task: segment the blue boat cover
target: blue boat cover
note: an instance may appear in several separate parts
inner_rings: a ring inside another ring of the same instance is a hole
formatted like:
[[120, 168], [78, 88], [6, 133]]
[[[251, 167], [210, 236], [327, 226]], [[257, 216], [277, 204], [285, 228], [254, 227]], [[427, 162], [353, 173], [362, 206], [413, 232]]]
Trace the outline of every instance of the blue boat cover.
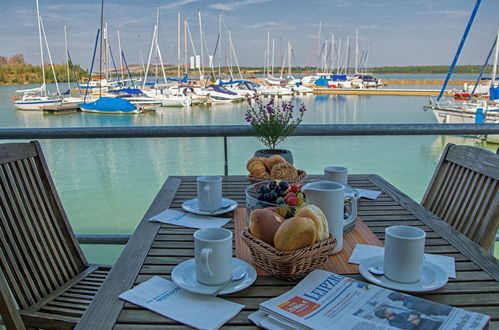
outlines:
[[324, 78], [319, 78], [315, 80], [314, 85], [321, 87], [329, 87], [328, 80], [330, 79]]
[[102, 97], [97, 100], [93, 102], [87, 103], [79, 104], [80, 107], [87, 110], [92, 111], [108, 113], [115, 113], [119, 112], [126, 113], [132, 112], [136, 110], [136, 107], [127, 100], [125, 99], [105, 97]]
[[477, 108], [475, 116], [475, 123], [478, 124], [483, 124], [484, 122], [484, 113], [483, 108]]
[[490, 100], [495, 100], [499, 99], [499, 87], [491, 87], [490, 90]]
[[119, 89], [111, 90], [108, 92], [117, 93], [121, 93], [119, 92], [130, 94], [132, 95], [137, 94], [143, 94], [141, 90], [140, 89], [128, 88], [122, 88], [124, 89]]
[[181, 79], [175, 78], [169, 78], [168, 76], [167, 80], [170, 81], [174, 81], [186, 83], [188, 82], [188, 76], [186, 73]]
[[333, 75], [332, 79], [334, 80], [332, 81], [347, 81], [347, 75]]

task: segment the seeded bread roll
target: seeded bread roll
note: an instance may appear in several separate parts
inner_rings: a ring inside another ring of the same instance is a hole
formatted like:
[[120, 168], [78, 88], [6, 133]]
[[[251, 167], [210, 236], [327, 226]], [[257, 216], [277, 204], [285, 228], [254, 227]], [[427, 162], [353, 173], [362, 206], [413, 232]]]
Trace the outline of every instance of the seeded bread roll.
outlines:
[[258, 238], [268, 244], [274, 247], [274, 236], [279, 227], [283, 223], [283, 218], [279, 215], [269, 209], [257, 209], [252, 211], [250, 215], [250, 221], [249, 228], [252, 235]]
[[270, 172], [274, 165], [278, 164], [279, 163], [287, 163], [287, 161], [281, 156], [276, 154], [266, 158], [266, 164], [267, 168], [269, 171]]
[[314, 204], [309, 204], [301, 209], [294, 215], [300, 217], [305, 217], [309, 218], [314, 221], [316, 228], [316, 235], [314, 243], [327, 239], [329, 236], [329, 232], [327, 219], [322, 210]]
[[251, 175], [267, 178], [269, 177], [269, 173], [266, 167], [266, 161], [264, 157], [253, 157], [248, 161], [246, 165], [247, 169]]
[[290, 251], [302, 248], [310, 245], [314, 243], [316, 235], [316, 227], [314, 222], [310, 218], [296, 217], [292, 217], [281, 224], [277, 230], [274, 237], [274, 244], [276, 249], [283, 251]]
[[283, 163], [278, 163], [273, 166], [270, 173], [270, 177], [274, 179], [293, 178], [294, 178], [298, 177], [298, 173], [294, 166], [286, 162], [281, 162]]

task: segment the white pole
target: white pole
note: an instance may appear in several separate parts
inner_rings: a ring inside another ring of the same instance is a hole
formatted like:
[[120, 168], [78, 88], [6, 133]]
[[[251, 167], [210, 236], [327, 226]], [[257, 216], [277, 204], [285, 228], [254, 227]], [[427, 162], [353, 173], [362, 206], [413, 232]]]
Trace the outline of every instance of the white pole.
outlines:
[[181, 42], [181, 38], [180, 21], [180, 12], [178, 12], [178, 33], [177, 37], [178, 41], [177, 48], [177, 52], [178, 70], [178, 76], [179, 82], [180, 84], [180, 80], [181, 72], [180, 74], [181, 66], [181, 50], [180, 46]]
[[120, 64], [121, 80], [123, 81], [125, 80], [124, 77], [123, 62], [122, 51], [120, 37], [119, 28], [117, 31], [118, 42], [119, 50]]
[[291, 45], [289, 40], [288, 43], [288, 78], [291, 78]]
[[200, 54], [201, 52], [200, 65], [201, 68], [200, 72], [201, 76], [200, 79], [204, 78], [204, 58], [203, 41], [202, 22], [201, 16], [201, 12], [200, 11], [198, 12], [199, 20], [200, 39]]
[[270, 32], [271, 31], [267, 30], [267, 50], [266, 55], [267, 53], [266, 68], [267, 73], [266, 71], [267, 76], [270, 75]]
[[358, 60], [359, 44], [359, 40], [358, 27], [356, 30], [356, 47], [355, 64], [355, 74], [359, 73], [358, 72]]
[[[40, 13], [39, 8], [39, 4], [38, 0], [36, 0], [37, 19], [38, 23], [39, 40], [40, 52], [41, 64], [42, 78], [43, 86], [45, 87], [46, 79], [45, 75], [44, 66], [43, 46], [42, 40], [41, 21]], [[47, 95], [46, 87], [45, 89], [44, 87], [44, 94]]]
[[67, 29], [65, 24], [64, 26], [64, 30], [65, 44], [66, 58], [67, 76], [68, 87], [69, 91], [71, 89], [70, 76], [69, 60], [67, 38]]
[[271, 72], [272, 77], [274, 74], [275, 56], [275, 38], [272, 38], [272, 57]]

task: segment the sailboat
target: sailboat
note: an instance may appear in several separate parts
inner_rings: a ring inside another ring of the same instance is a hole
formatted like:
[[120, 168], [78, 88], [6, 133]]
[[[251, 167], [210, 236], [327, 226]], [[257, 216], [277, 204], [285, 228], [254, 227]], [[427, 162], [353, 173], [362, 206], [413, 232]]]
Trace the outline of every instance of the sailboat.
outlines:
[[14, 104], [17, 109], [24, 110], [41, 110], [42, 107], [47, 106], [52, 106], [61, 103], [61, 96], [49, 96], [47, 92], [44, 65], [43, 47], [42, 38], [42, 24], [38, 0], [36, 0], [37, 17], [40, 48], [42, 79], [43, 81], [41, 86], [36, 88], [21, 90], [16, 90], [15, 93], [18, 94], [14, 96]]
[[[92, 102], [78, 104], [82, 112], [86, 112], [106, 114], [133, 114], [142, 112], [141, 108], [138, 107], [127, 100], [122, 98], [105, 97], [101, 96], [100, 98]], [[88, 80], [89, 83], [92, 72], [95, 56], [97, 45], [97, 41], [99, 41], [99, 36], [103, 34], [103, 16], [104, 0], [101, 1], [101, 25], [97, 34], [91, 68]], [[99, 75], [102, 75], [103, 40], [102, 35], [100, 38], [100, 59]], [[101, 90], [102, 86], [99, 84], [99, 94], [102, 95]], [[88, 87], [85, 96], [85, 101], [88, 93]]]
[[[475, 86], [471, 91], [470, 95], [464, 101], [454, 100], [447, 100], [443, 99], [424, 107], [425, 110], [432, 110], [438, 122], [443, 123], [499, 123], [499, 81], [496, 80], [497, 68], [499, 53], [499, 28], [497, 35], [487, 57], [481, 73], [477, 79]], [[495, 48], [495, 55], [491, 79], [489, 85], [489, 93], [480, 97], [474, 97], [477, 88], [482, 80], [482, 75], [489, 62], [490, 56]]]

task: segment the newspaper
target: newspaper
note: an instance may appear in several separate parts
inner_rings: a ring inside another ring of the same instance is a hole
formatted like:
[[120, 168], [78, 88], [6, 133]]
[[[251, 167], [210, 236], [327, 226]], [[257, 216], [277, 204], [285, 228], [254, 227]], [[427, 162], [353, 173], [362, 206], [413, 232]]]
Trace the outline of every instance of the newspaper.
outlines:
[[250, 315], [249, 319], [260, 327], [268, 329], [329, 329], [333, 328], [342, 329], [481, 329], [489, 322], [489, 316], [433, 302], [348, 278], [340, 275], [321, 270], [315, 270], [292, 289], [282, 295], [264, 302], [260, 304], [260, 310]]
[[181, 289], [174, 283], [157, 276], [155, 276], [147, 281], [140, 284], [132, 289], [121, 294], [119, 298], [140, 306], [179, 322], [186, 324], [199, 329], [217, 329], [238, 314], [244, 306], [236, 303], [213, 296], [196, 294]]

